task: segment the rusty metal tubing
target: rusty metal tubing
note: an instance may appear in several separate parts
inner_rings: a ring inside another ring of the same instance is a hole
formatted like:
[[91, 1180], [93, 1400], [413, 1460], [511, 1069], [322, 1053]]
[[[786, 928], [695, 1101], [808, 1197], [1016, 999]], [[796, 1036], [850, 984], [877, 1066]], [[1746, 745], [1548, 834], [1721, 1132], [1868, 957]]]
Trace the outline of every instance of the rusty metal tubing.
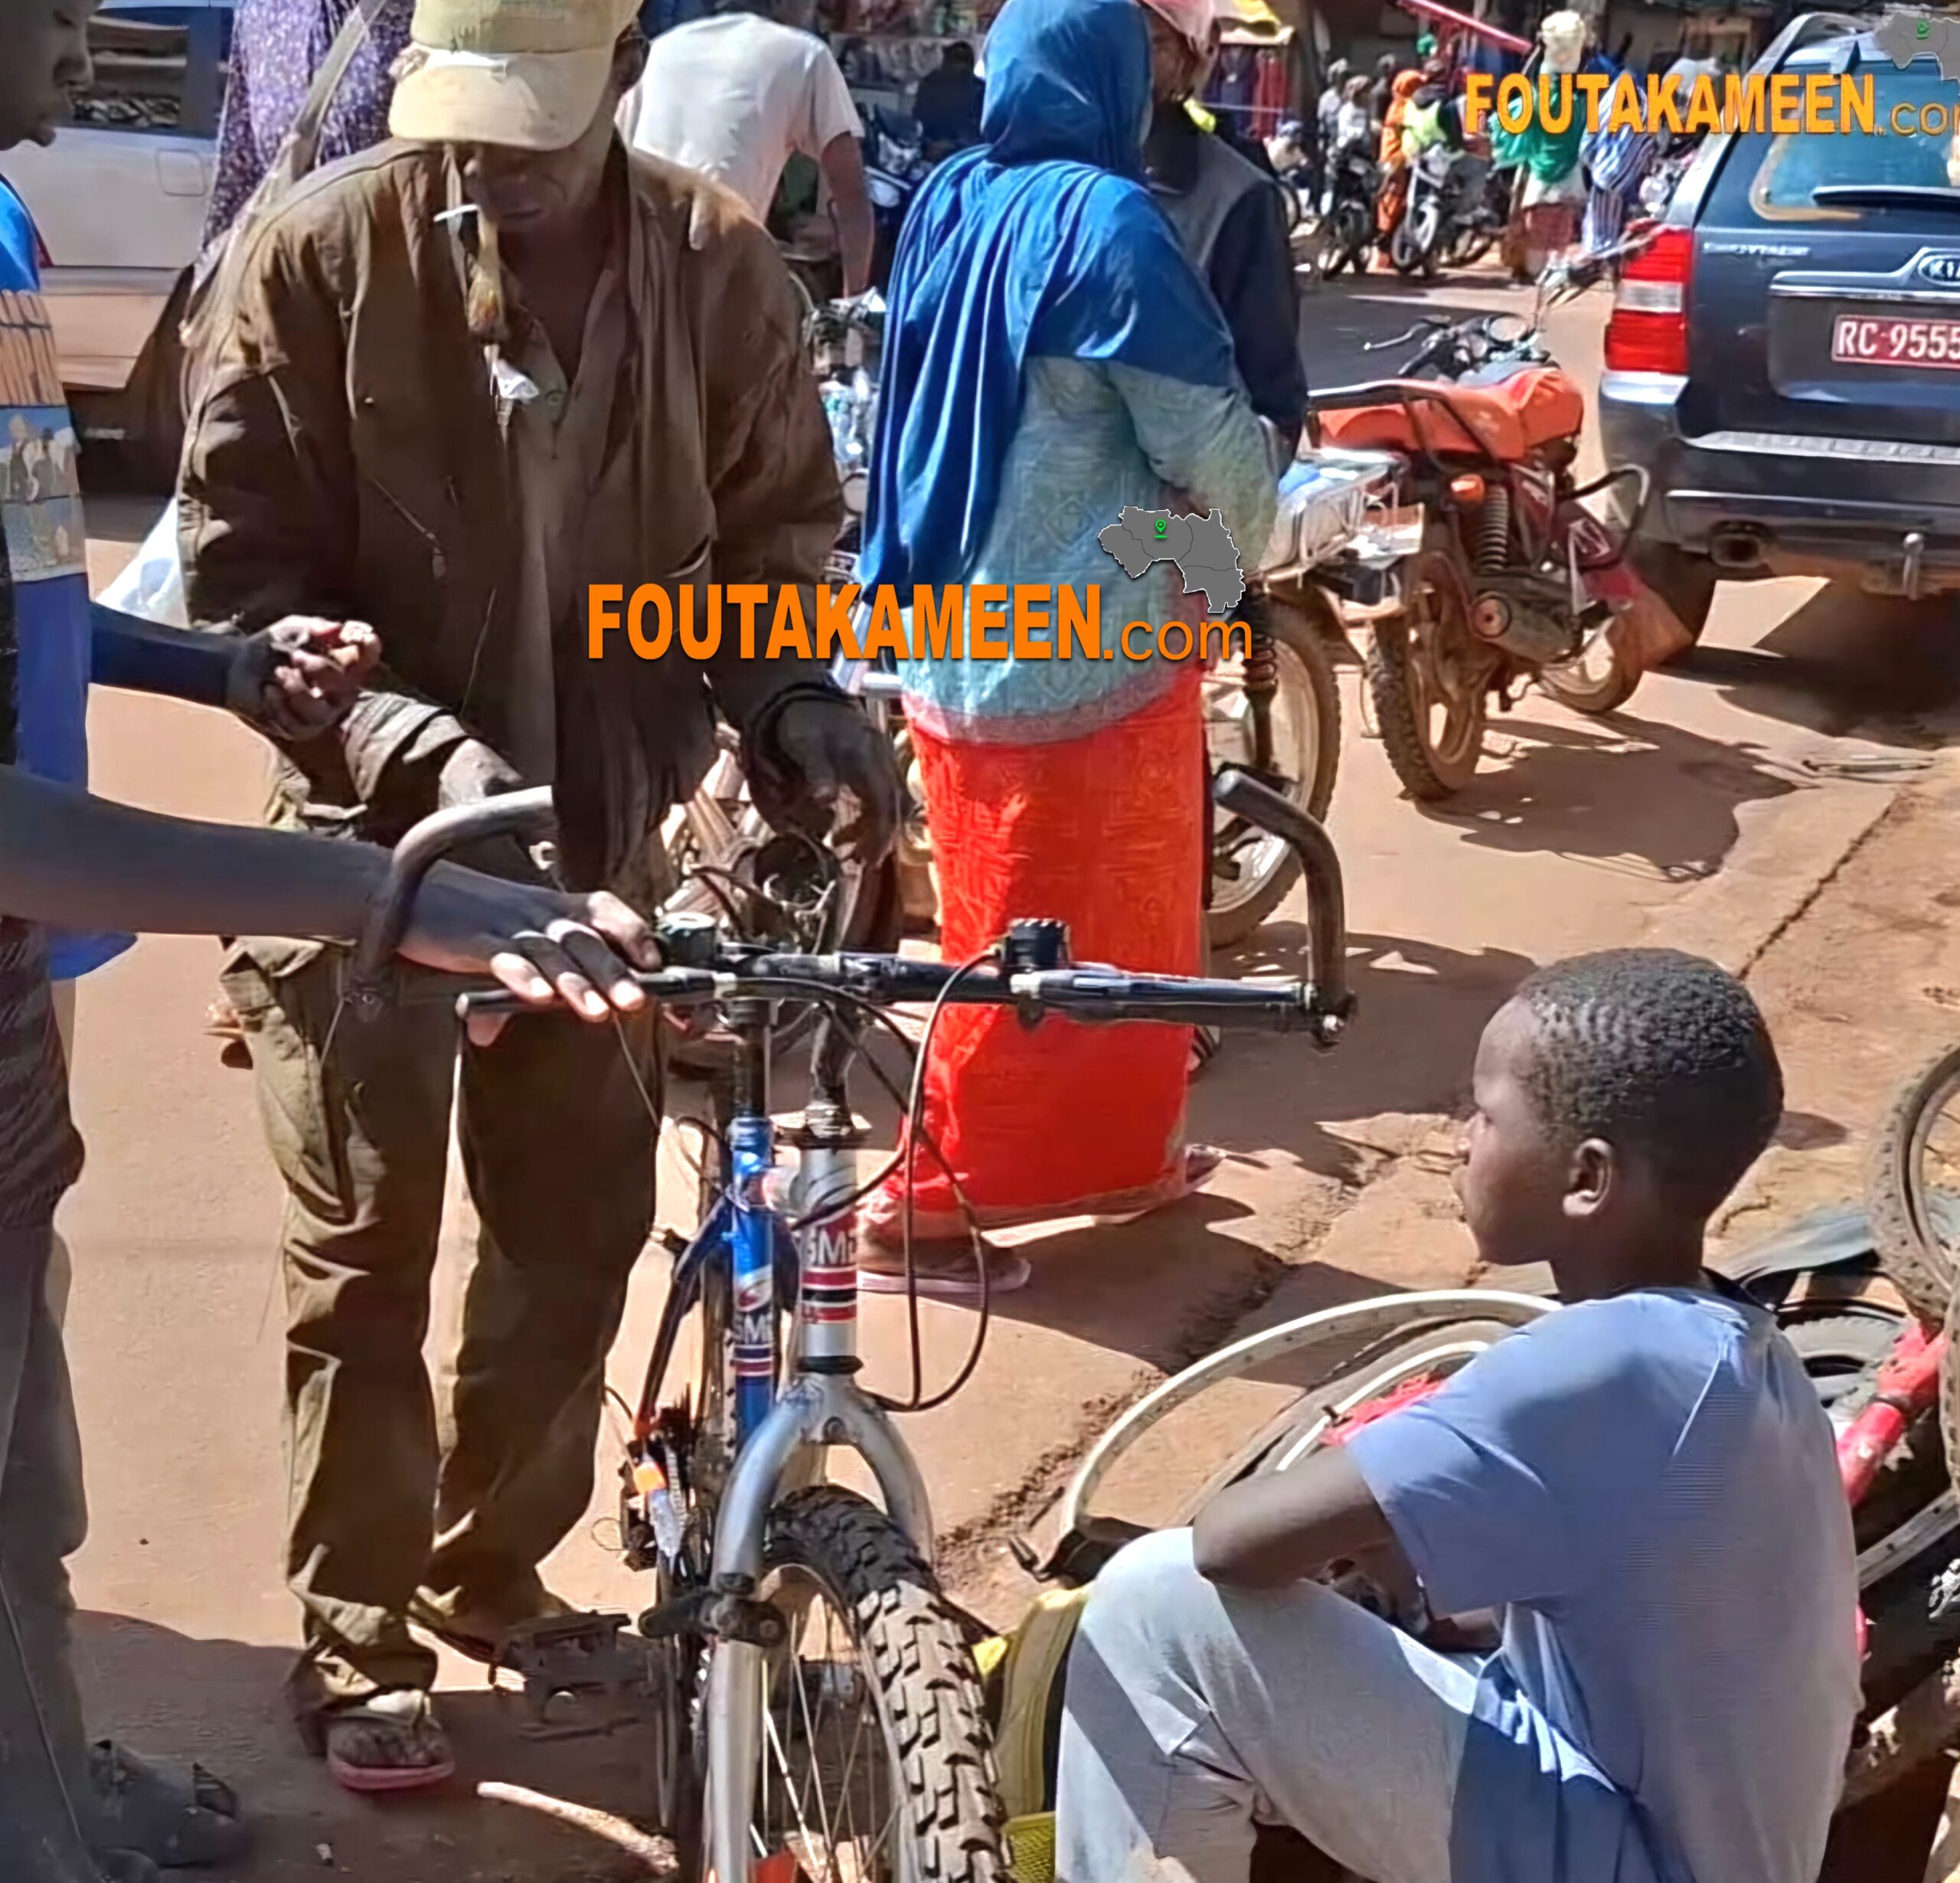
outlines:
[[370, 907], [346, 985], [349, 999], [371, 1011], [379, 1005], [385, 975], [409, 924], [416, 893], [430, 868], [449, 853], [468, 845], [505, 836], [539, 835], [555, 824], [553, 793], [544, 787], [508, 793], [436, 812], [415, 823], [394, 848], [387, 879]]
[[1324, 826], [1313, 816], [1240, 770], [1228, 765], [1217, 773], [1211, 788], [1215, 803], [1246, 822], [1279, 837], [1289, 845], [1302, 865], [1306, 886], [1309, 916], [1309, 976], [1321, 1009], [1344, 1018], [1351, 1002], [1347, 979], [1344, 878], [1338, 852]]

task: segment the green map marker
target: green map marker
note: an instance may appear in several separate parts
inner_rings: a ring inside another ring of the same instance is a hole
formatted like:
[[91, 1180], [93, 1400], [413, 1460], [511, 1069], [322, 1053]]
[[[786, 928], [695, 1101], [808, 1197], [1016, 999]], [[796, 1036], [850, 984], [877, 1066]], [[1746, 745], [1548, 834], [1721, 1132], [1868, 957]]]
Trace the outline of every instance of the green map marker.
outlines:
[[1155, 531], [1157, 537], [1162, 538], [1166, 534], [1168, 528], [1168, 519], [1160, 518], [1155, 521]]

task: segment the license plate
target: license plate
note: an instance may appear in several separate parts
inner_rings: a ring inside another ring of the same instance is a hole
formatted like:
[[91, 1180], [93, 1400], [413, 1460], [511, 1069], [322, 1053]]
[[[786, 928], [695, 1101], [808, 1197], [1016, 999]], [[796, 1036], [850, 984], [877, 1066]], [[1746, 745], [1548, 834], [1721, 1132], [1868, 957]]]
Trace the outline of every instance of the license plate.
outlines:
[[1835, 361], [1859, 365], [1922, 367], [1960, 370], [1960, 319], [1840, 315], [1834, 321], [1832, 356]]

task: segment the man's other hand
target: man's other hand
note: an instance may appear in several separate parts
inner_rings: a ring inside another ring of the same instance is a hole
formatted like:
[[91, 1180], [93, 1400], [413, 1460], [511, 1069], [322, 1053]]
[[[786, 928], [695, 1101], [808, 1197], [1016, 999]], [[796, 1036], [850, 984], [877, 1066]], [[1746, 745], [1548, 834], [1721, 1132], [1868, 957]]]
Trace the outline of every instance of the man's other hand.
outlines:
[[[561, 1001], [585, 1021], [596, 1022], [644, 1009], [647, 996], [630, 976], [632, 968], [655, 969], [662, 961], [657, 942], [648, 924], [618, 897], [604, 891], [577, 896], [493, 878], [446, 863], [433, 869], [416, 896], [410, 925], [400, 949], [403, 957], [426, 966], [457, 973], [490, 973], [523, 1000], [542, 1008]], [[481, 1044], [494, 1037], [501, 1022], [492, 1017], [487, 1025], [472, 1022], [471, 1037]]]
[[523, 782], [518, 773], [492, 747], [479, 740], [470, 739], [457, 744], [443, 760], [438, 784], [439, 806], [443, 809], [484, 801], [518, 789]]
[[[795, 828], [818, 836], [829, 835], [840, 855], [867, 868], [881, 860], [891, 846], [899, 816], [900, 783], [892, 750], [853, 701], [841, 695], [834, 698], [795, 698], [784, 707], [773, 727], [773, 750], [750, 781], [758, 807], [772, 826]], [[848, 799], [850, 811], [832, 834], [841, 799]]]
[[330, 728], [345, 714], [380, 659], [380, 642], [373, 629], [364, 623], [294, 615], [240, 639], [228, 677], [227, 704], [247, 722], [286, 741], [304, 741]]

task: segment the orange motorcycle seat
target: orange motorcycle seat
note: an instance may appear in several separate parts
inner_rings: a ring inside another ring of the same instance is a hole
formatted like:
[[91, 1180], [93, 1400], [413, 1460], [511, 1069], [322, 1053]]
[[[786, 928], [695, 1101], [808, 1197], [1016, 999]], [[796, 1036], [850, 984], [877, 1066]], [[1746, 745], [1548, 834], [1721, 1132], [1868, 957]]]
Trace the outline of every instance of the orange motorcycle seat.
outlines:
[[1448, 410], [1433, 397], [1418, 397], [1410, 404], [1383, 404], [1322, 411], [1318, 416], [1323, 443], [1344, 449], [1414, 452], [1425, 449], [1438, 456], [1494, 456], [1508, 462], [1521, 459], [1549, 443], [1577, 436], [1584, 428], [1585, 404], [1582, 391], [1570, 378], [1555, 366], [1527, 368], [1490, 386], [1468, 386], [1443, 381], [1400, 381], [1414, 393], [1440, 394], [1449, 400]]

